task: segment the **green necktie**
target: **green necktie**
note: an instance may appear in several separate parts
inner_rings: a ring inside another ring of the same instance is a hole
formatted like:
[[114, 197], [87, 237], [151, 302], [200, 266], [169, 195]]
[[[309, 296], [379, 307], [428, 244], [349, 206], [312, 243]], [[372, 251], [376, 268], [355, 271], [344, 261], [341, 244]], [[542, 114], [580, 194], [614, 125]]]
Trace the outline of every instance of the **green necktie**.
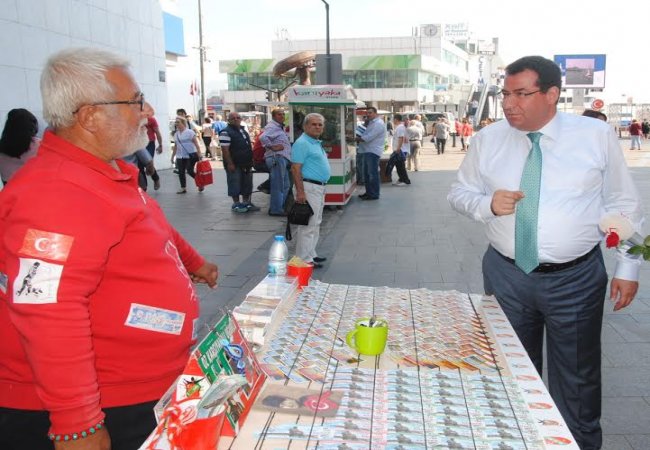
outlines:
[[526, 134], [533, 144], [528, 156], [522, 174], [520, 185], [520, 190], [526, 195], [517, 203], [515, 221], [515, 264], [526, 273], [530, 273], [539, 265], [537, 236], [539, 199], [542, 163], [542, 154], [539, 142], [543, 133], [534, 132]]

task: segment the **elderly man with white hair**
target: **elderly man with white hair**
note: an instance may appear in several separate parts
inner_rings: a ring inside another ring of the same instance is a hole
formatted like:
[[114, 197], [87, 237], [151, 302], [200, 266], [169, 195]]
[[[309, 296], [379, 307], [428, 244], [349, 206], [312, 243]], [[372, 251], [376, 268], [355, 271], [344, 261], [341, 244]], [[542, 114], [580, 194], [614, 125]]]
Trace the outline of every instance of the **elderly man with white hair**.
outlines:
[[0, 373], [0, 448], [40, 450], [101, 449], [137, 449], [156, 426], [152, 407], [181, 373], [196, 338], [199, 309], [193, 281], [215, 286], [219, 271], [188, 244], [166, 219], [158, 204], [138, 186], [138, 169], [120, 159], [147, 145], [146, 121], [154, 113], [129, 70], [127, 59], [98, 49], [80, 48], [61, 51], [47, 61], [41, 79], [44, 118], [49, 125], [36, 158], [29, 161], [0, 194]]
[[327, 258], [317, 256], [316, 249], [319, 240], [320, 226], [322, 220], [327, 181], [329, 180], [331, 172], [327, 155], [319, 139], [324, 130], [325, 120], [321, 114], [315, 113], [306, 114], [303, 124], [304, 133], [295, 142], [291, 153], [292, 163], [291, 170], [294, 180], [296, 193], [295, 201], [299, 203], [308, 202], [314, 213], [307, 225], [297, 225], [296, 255], [308, 263], [313, 263], [314, 268], [320, 268]]

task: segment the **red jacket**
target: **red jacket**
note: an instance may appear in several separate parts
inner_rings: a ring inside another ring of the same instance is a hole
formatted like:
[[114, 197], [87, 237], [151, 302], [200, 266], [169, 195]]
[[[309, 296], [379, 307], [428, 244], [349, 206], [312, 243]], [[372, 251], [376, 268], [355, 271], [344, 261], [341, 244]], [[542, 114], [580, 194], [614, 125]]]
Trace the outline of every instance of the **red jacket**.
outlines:
[[635, 135], [637, 136], [642, 134], [642, 129], [641, 124], [638, 123], [638, 122], [634, 122], [629, 125], [629, 131], [630, 135]]
[[117, 160], [121, 173], [99, 159], [47, 131], [37, 156], [23, 167], [0, 194], [0, 407], [49, 411], [53, 433], [78, 432], [95, 424], [104, 417], [101, 408], [136, 404], [160, 398], [181, 372], [193, 343], [199, 307], [193, 285], [188, 275], [206, 262], [168, 222], [158, 204], [138, 187], [138, 171], [130, 165]]

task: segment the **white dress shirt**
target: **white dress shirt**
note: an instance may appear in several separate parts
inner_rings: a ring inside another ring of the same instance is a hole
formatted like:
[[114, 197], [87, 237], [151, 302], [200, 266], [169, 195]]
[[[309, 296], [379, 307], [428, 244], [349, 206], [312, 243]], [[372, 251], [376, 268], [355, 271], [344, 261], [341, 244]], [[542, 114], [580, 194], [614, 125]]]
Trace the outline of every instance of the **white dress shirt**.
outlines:
[[371, 121], [360, 136], [363, 140], [360, 142], [358, 147], [361, 153], [369, 152], [377, 155], [381, 157], [383, 153], [384, 149], [386, 133], [386, 127], [382, 119], [377, 117]]
[[[586, 117], [558, 112], [552, 120], [539, 130], [543, 134], [540, 143], [543, 156], [538, 221], [538, 249], [540, 263], [560, 263], [573, 260], [588, 252], [604, 238], [597, 225], [606, 213], [615, 212], [626, 214], [638, 232], [643, 221], [639, 195], [630, 175], [614, 130], [605, 122]], [[486, 234], [492, 246], [500, 253], [514, 259], [515, 214], [496, 216], [491, 211], [492, 196], [496, 190], [518, 191], [523, 168], [532, 144], [524, 132], [511, 127], [505, 119], [482, 129], [473, 139], [471, 148], [461, 166], [448, 196], [448, 201], [456, 211], [486, 224]], [[617, 266], [614, 278], [638, 281], [640, 260], [619, 249]]]

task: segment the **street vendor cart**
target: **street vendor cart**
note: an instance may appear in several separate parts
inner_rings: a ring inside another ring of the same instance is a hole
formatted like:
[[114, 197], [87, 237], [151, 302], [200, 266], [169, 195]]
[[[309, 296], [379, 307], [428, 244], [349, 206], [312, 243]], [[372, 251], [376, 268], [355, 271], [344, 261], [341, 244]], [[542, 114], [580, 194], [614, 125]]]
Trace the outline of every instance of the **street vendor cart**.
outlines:
[[302, 123], [306, 115], [310, 113], [319, 113], [325, 117], [325, 125], [321, 140], [328, 157], [331, 168], [331, 177], [326, 187], [325, 205], [345, 205], [350, 199], [356, 186], [355, 165], [356, 148], [355, 139], [356, 118], [355, 110], [358, 105], [355, 92], [350, 86], [336, 85], [301, 85], [288, 88], [287, 95], [290, 113], [291, 139], [293, 143], [302, 133]]

